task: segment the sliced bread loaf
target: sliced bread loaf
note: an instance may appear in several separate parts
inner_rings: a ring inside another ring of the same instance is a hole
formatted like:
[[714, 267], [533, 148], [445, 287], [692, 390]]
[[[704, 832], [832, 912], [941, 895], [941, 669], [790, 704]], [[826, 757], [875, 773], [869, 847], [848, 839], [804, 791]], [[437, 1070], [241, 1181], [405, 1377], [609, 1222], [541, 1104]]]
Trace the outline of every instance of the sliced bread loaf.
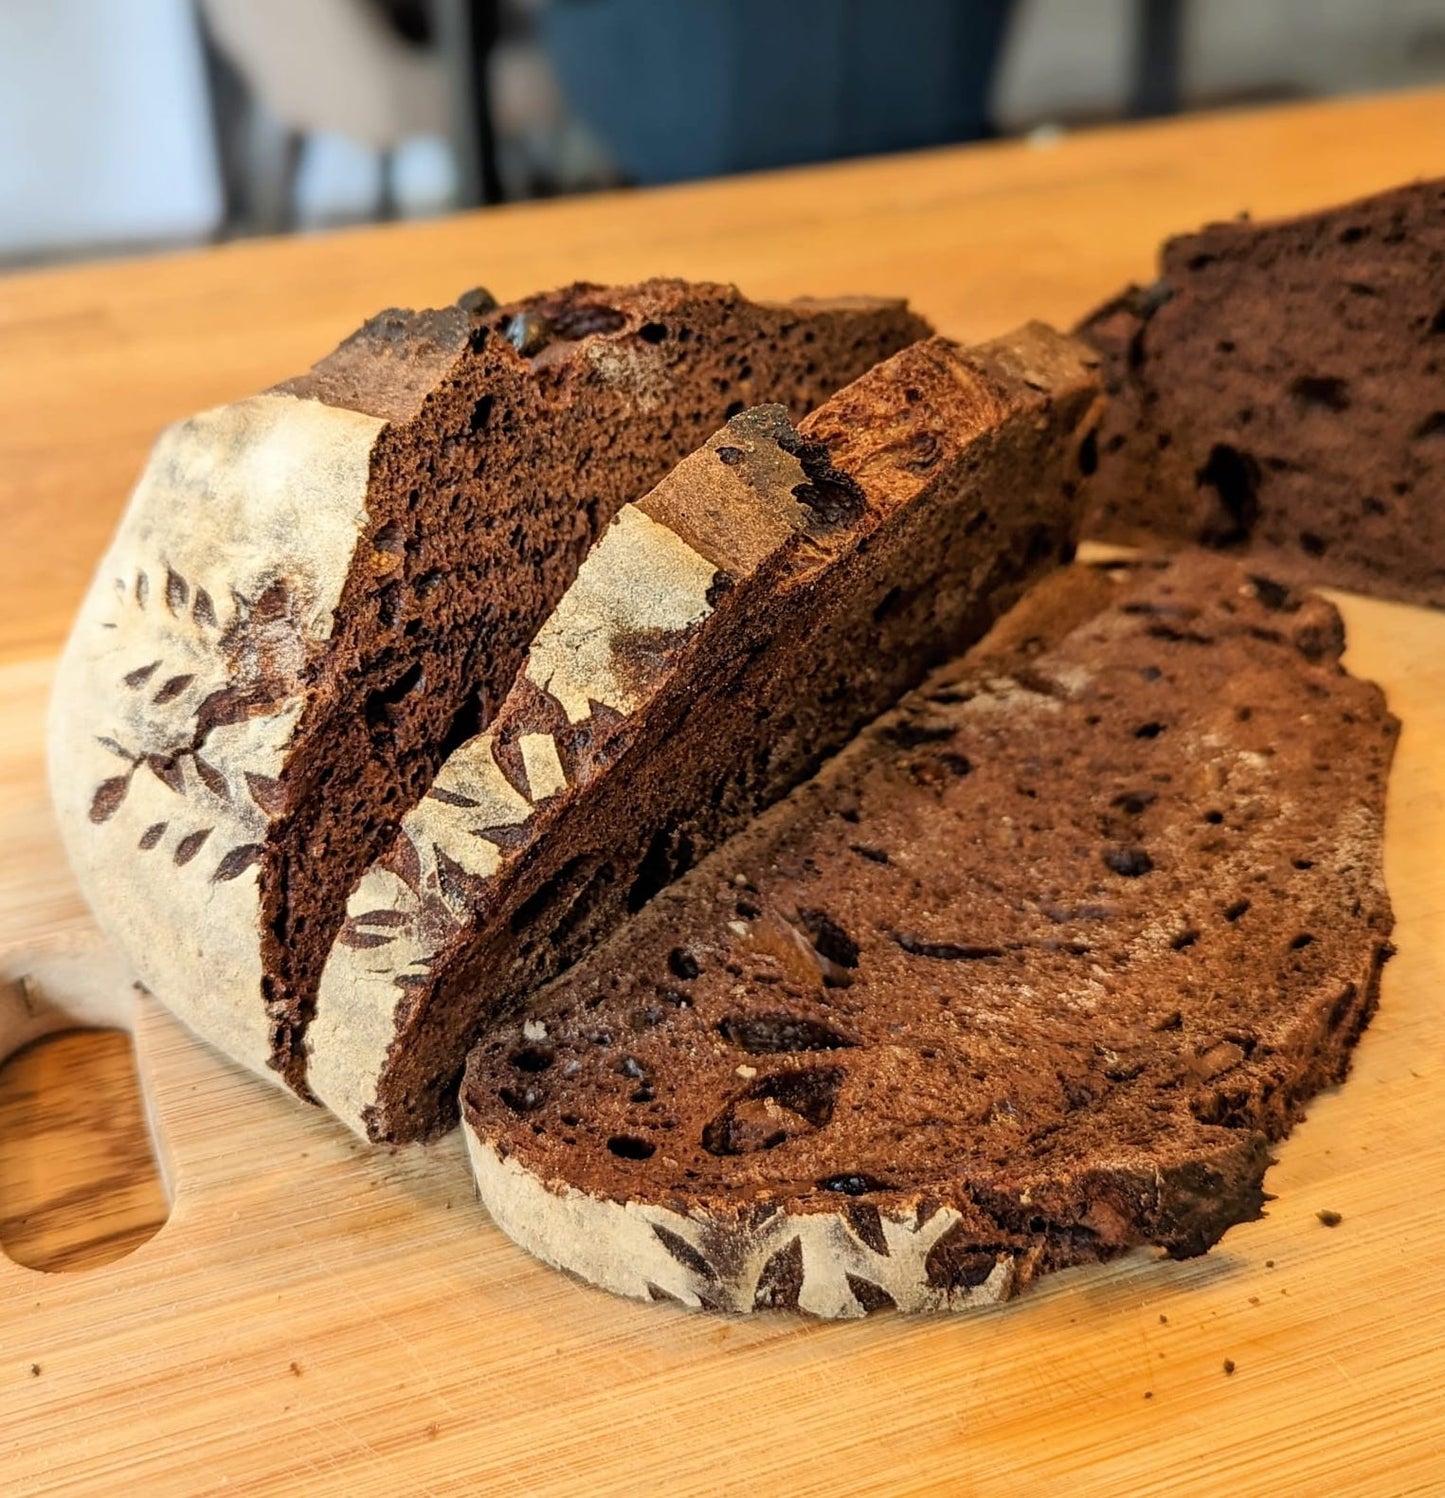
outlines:
[[1377, 688], [1342, 672], [1340, 619], [1329, 605], [1202, 553], [1134, 568], [1109, 600], [1076, 568], [971, 656], [935, 675], [783, 803], [725, 845], [472, 1052], [461, 1094], [468, 1142], [482, 1199], [502, 1229], [538, 1256], [618, 1293], [740, 1312], [776, 1305], [841, 1318], [883, 1308], [952, 1309], [1005, 1299], [1038, 1274], [1152, 1243], [1179, 1257], [1204, 1252], [1231, 1224], [1259, 1214], [1268, 1141], [1285, 1135], [1311, 1093], [1345, 1074], [1350, 1048], [1373, 1009], [1392, 920], [1380, 869], [1385, 781], [1397, 730]]
[[970, 351], [939, 339], [917, 344], [870, 371], [795, 427], [777, 406], [739, 414], [645, 498], [624, 508], [533, 645], [523, 675], [488, 730], [453, 753], [383, 859], [360, 880], [324, 975], [307, 1041], [309, 1088], [357, 1130], [390, 1142], [424, 1137], [451, 1123], [467, 1046], [714, 845], [788, 790], [933, 666], [979, 637], [1033, 579], [1071, 552], [1080, 506], [1079, 451], [1093, 429], [1099, 392], [1091, 355], [1076, 342], [1036, 325]]
[[731, 287], [656, 280], [634, 287], [577, 286], [500, 309], [482, 292], [441, 311], [382, 313], [308, 374], [267, 393], [185, 420], [162, 435], [82, 609], [59, 670], [49, 730], [53, 793], [70, 856], [90, 903], [149, 989], [236, 1060], [300, 1084], [295, 1044], [354, 881], [385, 845], [450, 748], [470, 737], [506, 695], [530, 640], [608, 521], [737, 409], [768, 399], [800, 415], [876, 362], [928, 332], [900, 302], [752, 304]]
[[1104, 354], [1112, 402], [1100, 439], [1089, 534], [1122, 541], [1147, 536], [1191, 540], [1249, 554], [1278, 575], [1445, 607], [1445, 180], [1438, 179], [1288, 222], [1219, 224], [1164, 245], [1161, 281], [1130, 290], [1093, 314], [1080, 329]]

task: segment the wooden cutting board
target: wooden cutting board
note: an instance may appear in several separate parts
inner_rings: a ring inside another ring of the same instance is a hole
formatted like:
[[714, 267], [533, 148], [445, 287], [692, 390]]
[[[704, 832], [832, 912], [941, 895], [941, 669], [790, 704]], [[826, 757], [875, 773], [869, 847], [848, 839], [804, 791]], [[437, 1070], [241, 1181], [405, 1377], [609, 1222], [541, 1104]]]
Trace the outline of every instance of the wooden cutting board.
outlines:
[[618, 280], [660, 271], [735, 278], [757, 296], [897, 289], [956, 337], [990, 336], [1032, 314], [1067, 322], [1148, 266], [1160, 235], [1247, 207], [1264, 214], [1305, 209], [1440, 169], [1445, 93], [1096, 131], [1039, 149], [1006, 145], [488, 213], [441, 223], [0, 280], [0, 521], [9, 562], [0, 615], [0, 1057], [45, 1030], [81, 1022], [132, 1026], [173, 1203], [167, 1226], [131, 1255], [89, 1274], [44, 1274], [0, 1259], [0, 1493], [658, 1494], [1238, 1494], [1445, 1493], [1445, 615], [1345, 599], [1352, 668], [1383, 682], [1405, 728], [1390, 789], [1386, 868], [1399, 920], [1380, 1010], [1345, 1087], [1316, 1103], [1270, 1173], [1270, 1216], [1232, 1231], [1206, 1259], [1178, 1265], [1148, 1255], [1057, 1277], [1006, 1308], [952, 1318], [820, 1326], [782, 1315], [732, 1321], [617, 1301], [534, 1264], [493, 1230], [474, 1199], [456, 1138], [427, 1153], [381, 1153], [220, 1061], [132, 991], [91, 927], [61, 857], [42, 791], [42, 711], [54, 649], [146, 446], [161, 421], [294, 373], [376, 305], [436, 303], [481, 278], [505, 296], [579, 275]]
[[472, 1193], [457, 1135], [430, 1150], [392, 1154], [364, 1147], [322, 1115], [233, 1070], [130, 989], [91, 927], [70, 881], [45, 806], [40, 755], [46, 664], [0, 669], [0, 1053], [73, 1018], [132, 1024], [174, 1208], [166, 1227], [129, 1257], [89, 1274], [39, 1274], [0, 1259], [0, 1492], [111, 1492], [527, 1493], [916, 1492], [987, 1495], [1043, 1492], [1438, 1493], [1445, 1487], [1445, 1199], [1445, 615], [1344, 598], [1351, 669], [1382, 681], [1405, 726], [1389, 797], [1386, 870], [1400, 920], [1380, 1008], [1345, 1087], [1318, 1101], [1269, 1174], [1269, 1217], [1233, 1230], [1206, 1259], [1174, 1264], [1142, 1252], [1112, 1267], [1067, 1272], [1003, 1309], [948, 1318], [824, 1326], [781, 1315], [734, 1321], [614, 1300], [532, 1262], [493, 1229]]

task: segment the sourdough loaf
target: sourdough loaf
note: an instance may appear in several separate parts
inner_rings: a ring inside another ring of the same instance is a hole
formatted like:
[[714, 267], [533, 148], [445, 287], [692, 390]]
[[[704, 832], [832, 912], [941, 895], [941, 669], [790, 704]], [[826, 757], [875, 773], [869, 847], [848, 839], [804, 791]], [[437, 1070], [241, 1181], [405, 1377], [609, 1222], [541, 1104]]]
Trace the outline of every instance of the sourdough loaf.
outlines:
[[774, 1305], [843, 1318], [882, 1308], [949, 1309], [1002, 1300], [1039, 1274], [1154, 1243], [1177, 1257], [1202, 1253], [1233, 1223], [1258, 1215], [1268, 1142], [1286, 1134], [1310, 1094], [1345, 1074], [1350, 1047], [1373, 1010], [1392, 920], [1381, 874], [1381, 816], [1396, 727], [1377, 688], [1343, 673], [1340, 619], [1327, 603], [1199, 552], [1130, 569], [1111, 599], [1079, 568], [967, 659], [941, 670], [796, 792], [704, 862], [471, 1053], [461, 1098], [480, 1195], [500, 1227], [540, 1257], [621, 1294], [743, 1312]]
[[506, 695], [530, 640], [608, 520], [734, 412], [763, 399], [783, 402], [795, 416], [928, 329], [897, 302], [753, 304], [729, 287], [656, 280], [634, 287], [577, 286], [500, 309], [480, 291], [441, 311], [382, 313], [302, 378], [180, 423], [162, 435], [82, 609], [59, 670], [49, 730], [53, 793], [71, 859], [91, 904], [149, 989], [236, 1060], [300, 1084], [296, 1039], [355, 879], [386, 844], [449, 750], [470, 737]]
[[1152, 535], [1247, 552], [1276, 574], [1437, 606], [1445, 605], [1445, 180], [1438, 179], [1288, 222], [1219, 224], [1164, 245], [1161, 279], [1148, 288], [1133, 288], [1087, 318], [1080, 331], [1104, 354], [1113, 404], [1101, 434], [1089, 534], [1122, 541]]
[[533, 645], [522, 677], [486, 732], [454, 751], [384, 857], [360, 880], [324, 974], [307, 1040], [309, 1088], [354, 1128], [393, 1143], [427, 1136], [454, 1122], [456, 1089], [469, 1043], [723, 838], [794, 785], [933, 666], [980, 636], [1030, 581], [1071, 552], [1080, 508], [1079, 451], [1092, 431], [1099, 394], [1092, 356], [1075, 342], [1038, 325], [970, 351], [940, 339], [914, 345], [861, 377], [795, 427], [777, 406], [739, 414], [645, 498], [624, 508]]

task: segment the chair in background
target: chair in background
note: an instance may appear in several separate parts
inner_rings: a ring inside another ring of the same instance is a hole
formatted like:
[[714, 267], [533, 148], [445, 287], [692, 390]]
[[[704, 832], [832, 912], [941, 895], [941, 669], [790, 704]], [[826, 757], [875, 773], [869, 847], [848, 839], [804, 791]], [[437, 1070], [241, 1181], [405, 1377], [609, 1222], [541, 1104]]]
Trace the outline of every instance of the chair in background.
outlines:
[[1128, 111], [1132, 117], [1143, 118], [1177, 113], [1180, 106], [1185, 0], [1135, 0], [1136, 14], [1133, 66]]
[[307, 135], [334, 131], [377, 153], [380, 169], [379, 217], [395, 213], [394, 156], [402, 142], [420, 135], [441, 136], [452, 141], [463, 203], [494, 201], [500, 197], [484, 83], [486, 55], [496, 37], [496, 5], [467, 0], [255, 0], [197, 0], [209, 75], [225, 206], [223, 235], [244, 228], [270, 233], [295, 226], [297, 173]]
[[646, 184], [974, 139], [991, 133], [987, 101], [1013, 6], [1005, 0], [729, 0], [549, 0], [537, 21], [569, 102], [609, 148], [629, 178]]

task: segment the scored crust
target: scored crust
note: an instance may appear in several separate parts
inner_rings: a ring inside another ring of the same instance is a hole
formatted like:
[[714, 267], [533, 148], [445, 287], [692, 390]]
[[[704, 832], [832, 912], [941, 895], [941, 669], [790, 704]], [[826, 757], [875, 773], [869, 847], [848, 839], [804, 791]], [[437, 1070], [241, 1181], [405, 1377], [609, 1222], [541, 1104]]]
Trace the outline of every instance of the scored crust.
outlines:
[[751, 303], [730, 287], [659, 280], [632, 287], [575, 286], [499, 309], [484, 293], [437, 312], [383, 312], [302, 378], [179, 423], [161, 436], [85, 600], [61, 661], [50, 711], [49, 750], [53, 798], [72, 865], [95, 914], [153, 993], [232, 1058], [305, 1092], [300, 1038], [350, 887], [429, 783], [438, 763], [505, 697], [533, 633], [566, 588], [592, 541], [621, 505], [647, 489], [729, 413], [762, 398], [782, 400], [797, 417], [875, 362], [929, 331], [898, 301]]
[[1328, 604], [1204, 554], [1119, 568], [1104, 599], [1100, 572], [1076, 567], [1043, 588], [984, 645], [934, 676], [790, 797], [721, 848], [472, 1052], [461, 1095], [467, 1140], [481, 1197], [500, 1227], [537, 1256], [618, 1293], [739, 1312], [784, 1305], [822, 1316], [955, 1308], [1004, 1299], [1041, 1273], [1154, 1244], [1179, 1257], [1205, 1252], [1231, 1224], [1259, 1215], [1268, 1143], [1286, 1134], [1309, 1095], [1345, 1075], [1351, 1046], [1374, 1009], [1392, 921], [1380, 862], [1384, 787], [1398, 727], [1377, 688], [1343, 673], [1340, 619]]
[[1222, 223], [1166, 243], [1158, 282], [1130, 289], [1089, 316], [1078, 330], [1103, 353], [1112, 406], [1101, 430], [1088, 534], [1124, 542], [1151, 536], [1195, 541], [1250, 555], [1281, 578], [1337, 585], [1383, 596], [1445, 607], [1445, 179], [1417, 184], [1282, 223]]
[[360, 880], [324, 975], [308, 1040], [310, 1087], [352, 1127], [391, 1142], [426, 1136], [453, 1122], [457, 1083], [468, 1044], [720, 840], [789, 789], [935, 664], [979, 637], [1034, 578], [1071, 551], [1080, 503], [1079, 453], [1093, 427], [1099, 394], [1091, 358], [1078, 343], [1037, 324], [971, 351], [935, 338], [880, 364], [794, 428], [776, 407], [739, 415], [645, 498], [624, 508], [535, 642], [519, 683], [486, 732], [454, 752], [384, 858]]

